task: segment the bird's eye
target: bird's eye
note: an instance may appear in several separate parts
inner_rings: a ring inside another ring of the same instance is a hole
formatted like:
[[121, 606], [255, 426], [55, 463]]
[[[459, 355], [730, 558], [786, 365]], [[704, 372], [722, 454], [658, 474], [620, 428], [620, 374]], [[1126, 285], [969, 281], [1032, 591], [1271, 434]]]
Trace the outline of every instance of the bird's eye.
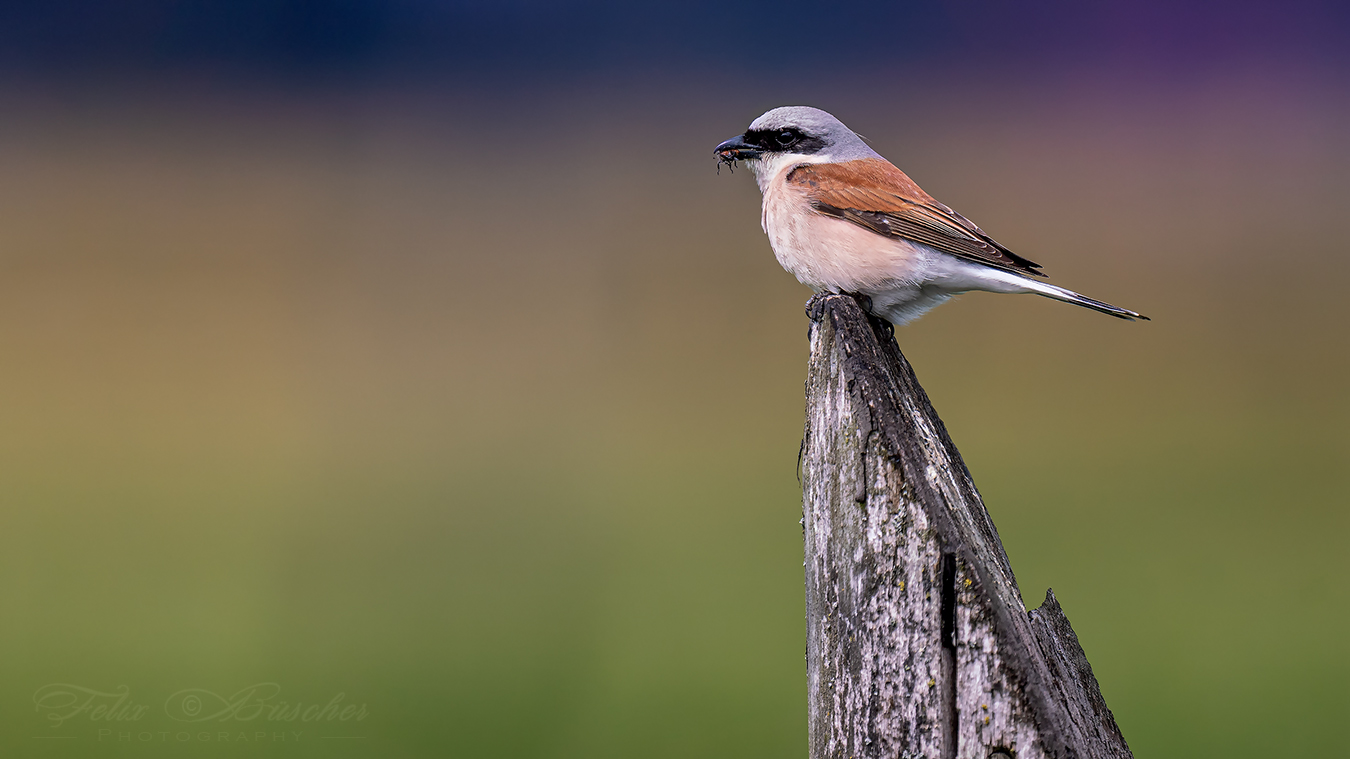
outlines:
[[794, 131], [790, 130], [782, 130], [775, 137], [777, 144], [781, 147], [785, 148], [790, 146], [797, 141], [798, 137]]

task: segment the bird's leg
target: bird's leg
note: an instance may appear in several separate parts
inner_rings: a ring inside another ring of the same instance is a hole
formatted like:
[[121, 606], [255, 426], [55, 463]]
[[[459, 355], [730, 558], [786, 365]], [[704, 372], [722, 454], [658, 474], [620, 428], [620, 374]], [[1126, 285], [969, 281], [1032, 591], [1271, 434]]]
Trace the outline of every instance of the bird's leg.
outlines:
[[875, 332], [889, 338], [894, 338], [894, 327], [892, 323], [874, 313], [872, 299], [865, 293], [845, 293], [854, 298], [872, 323]]
[[867, 314], [871, 315], [873, 306], [872, 299], [868, 295], [861, 293], [846, 292], [846, 294], [853, 298], [858, 302], [860, 306]]

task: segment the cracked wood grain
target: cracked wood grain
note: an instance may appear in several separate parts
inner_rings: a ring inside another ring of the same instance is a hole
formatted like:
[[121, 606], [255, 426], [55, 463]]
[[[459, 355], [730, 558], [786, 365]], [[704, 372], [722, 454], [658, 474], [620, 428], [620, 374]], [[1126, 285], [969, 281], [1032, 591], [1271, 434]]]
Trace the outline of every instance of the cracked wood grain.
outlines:
[[1075, 757], [1131, 757], [1075, 636], [1052, 593], [1040, 609], [1027, 613], [1001, 542], [959, 454], [885, 325], [871, 320], [852, 296], [822, 293], [809, 302], [811, 356], [807, 384], [807, 420], [802, 463], [807, 622], [808, 732], [811, 759], [861, 759], [865, 757], [915, 757], [981, 759], [1003, 755], [1024, 759]]

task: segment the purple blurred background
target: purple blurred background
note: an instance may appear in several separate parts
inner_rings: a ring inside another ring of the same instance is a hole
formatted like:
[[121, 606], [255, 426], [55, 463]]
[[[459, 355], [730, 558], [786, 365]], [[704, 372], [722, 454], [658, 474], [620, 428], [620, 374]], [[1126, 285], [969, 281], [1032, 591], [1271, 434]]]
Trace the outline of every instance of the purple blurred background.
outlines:
[[245, 0], [226, 2], [56, 0], [48, 3], [8, 4], [0, 12], [0, 61], [8, 73], [22, 77], [77, 79], [191, 74], [223, 78], [320, 80], [345, 85], [360, 77], [406, 77], [477, 81], [511, 79], [536, 82], [617, 71], [719, 74], [727, 88], [731, 77], [752, 74], [795, 78], [802, 75], [846, 75], [845, 86], [878, 87], [877, 75], [931, 75], [937, 71], [1062, 70], [1067, 67], [1110, 66], [1146, 80], [1186, 78], [1230, 69], [1303, 64], [1340, 70], [1347, 57], [1346, 33], [1350, 10], [1336, 2], [1267, 3], [1190, 0], [1169, 3], [991, 2], [892, 3], [708, 2], [649, 4], [610, 2], [431, 2], [427, 0]]

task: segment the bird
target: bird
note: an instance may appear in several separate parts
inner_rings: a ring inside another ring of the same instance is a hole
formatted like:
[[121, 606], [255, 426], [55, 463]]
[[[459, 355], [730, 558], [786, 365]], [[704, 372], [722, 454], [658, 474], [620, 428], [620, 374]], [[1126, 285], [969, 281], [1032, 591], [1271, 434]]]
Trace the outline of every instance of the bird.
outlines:
[[1148, 317], [1045, 282], [1041, 266], [1012, 252], [960, 214], [935, 199], [830, 113], [807, 105], [773, 108], [754, 120], [744, 133], [720, 143], [715, 149], [718, 165], [744, 163], [752, 170], [762, 194], [762, 226], [780, 265], [815, 292], [841, 292], [867, 296], [872, 313], [896, 325], [906, 324], [957, 294], [972, 291], [1037, 294], [1131, 321]]

